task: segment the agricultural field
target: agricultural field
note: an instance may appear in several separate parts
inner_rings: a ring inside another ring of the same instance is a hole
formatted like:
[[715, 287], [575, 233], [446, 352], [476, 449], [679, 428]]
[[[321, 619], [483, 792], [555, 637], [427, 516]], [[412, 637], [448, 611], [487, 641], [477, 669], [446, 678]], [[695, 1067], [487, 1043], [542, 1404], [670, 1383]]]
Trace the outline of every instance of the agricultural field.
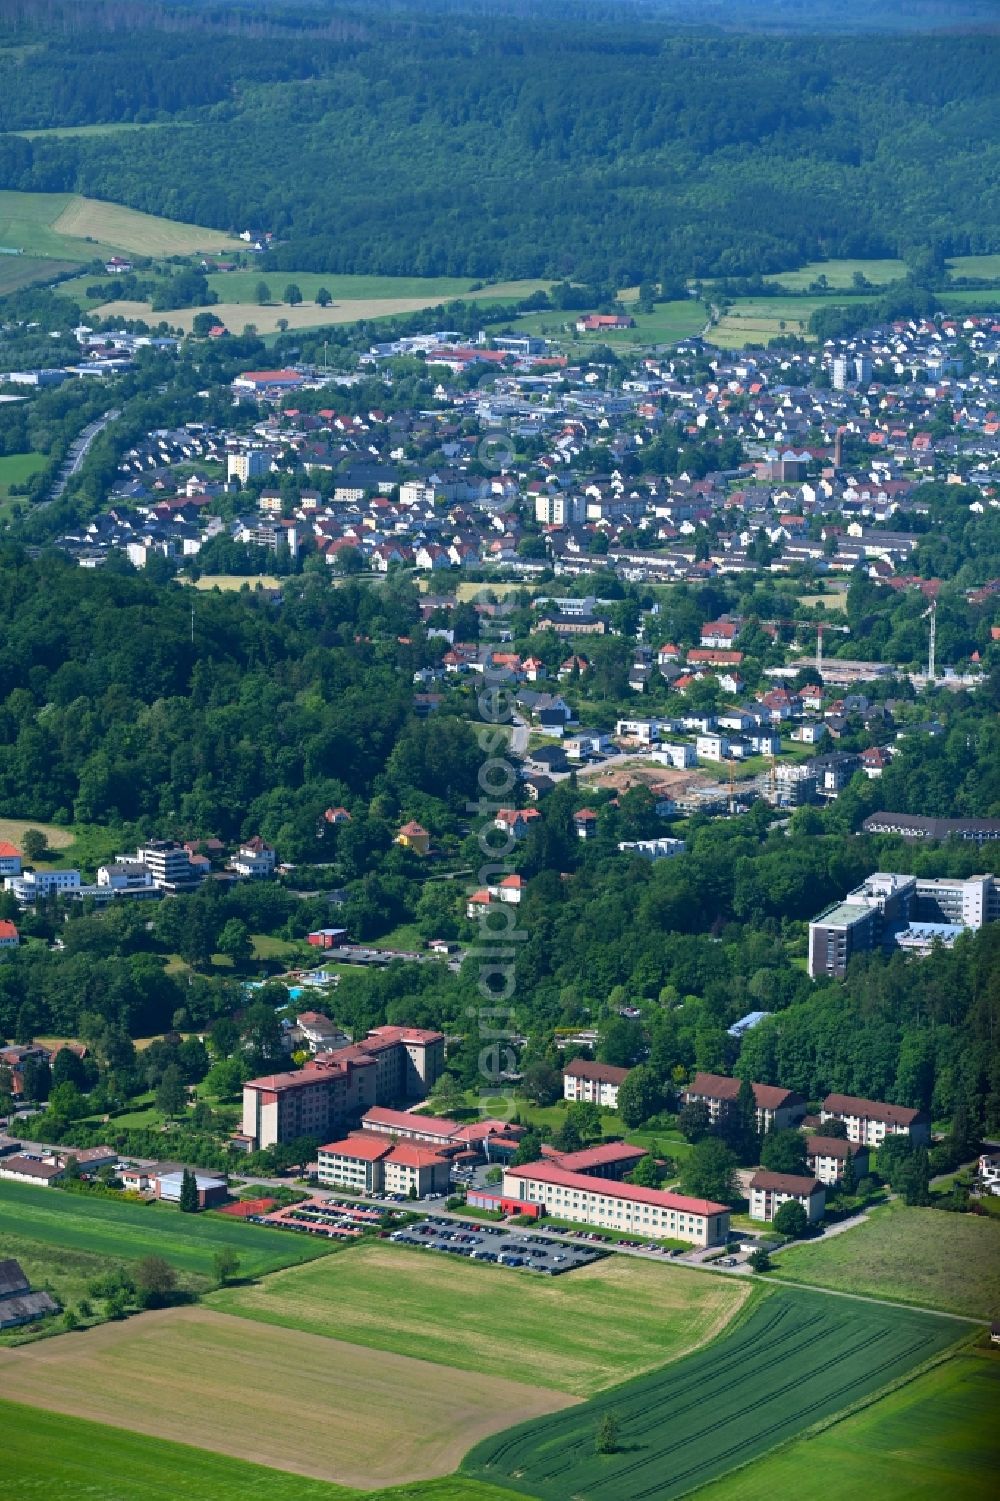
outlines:
[[71, 267], [114, 252], [157, 256], [239, 248], [239, 242], [219, 231], [143, 213], [122, 206], [73, 194], [31, 193], [0, 191], [0, 246], [23, 251], [25, 257], [45, 258], [60, 265], [52, 265], [49, 274], [55, 276]]
[[909, 1208], [897, 1200], [870, 1213], [858, 1227], [841, 1235], [792, 1247], [776, 1260], [776, 1275], [785, 1280], [935, 1308], [972, 1318], [988, 1319], [1000, 1316], [1000, 1222], [983, 1217], [946, 1213], [939, 1210]]
[[329, 1243], [266, 1228], [242, 1224], [216, 1214], [182, 1215], [172, 1206], [157, 1204], [139, 1205], [5, 1181], [0, 1182], [0, 1235], [9, 1255], [33, 1257], [39, 1264], [66, 1252], [79, 1252], [115, 1264], [132, 1261], [153, 1253], [164, 1257], [196, 1288], [214, 1280], [213, 1257], [220, 1247], [232, 1248], [239, 1255], [242, 1275], [254, 1277], [330, 1253]]
[[[479, 1445], [464, 1461], [469, 1473], [547, 1501], [592, 1498], [596, 1501], [670, 1501], [764, 1453], [869, 1396], [957, 1343], [964, 1330], [952, 1322], [932, 1315], [784, 1289], [762, 1299], [734, 1329], [703, 1350], [555, 1416], [512, 1429]], [[619, 1422], [618, 1451], [602, 1457], [595, 1453], [595, 1436], [603, 1416], [614, 1412]]]
[[[721, 1331], [750, 1294], [747, 1283], [615, 1256], [552, 1281], [499, 1267], [378, 1243], [352, 1247], [326, 1261], [273, 1276], [255, 1285], [227, 1288], [210, 1296], [210, 1306], [270, 1324], [313, 1331], [433, 1362], [500, 1377], [512, 1377], [582, 1397], [691, 1351]], [[371, 1309], [391, 1297], [392, 1318], [373, 1319]], [[607, 1339], [609, 1325], [616, 1329], [615, 1340]]]
[[1000, 1448], [996, 1418], [1000, 1405], [1000, 1360], [994, 1354], [963, 1354], [947, 1360], [808, 1440], [799, 1440], [697, 1492], [697, 1501], [773, 1501], [777, 1497], [812, 1494], [826, 1501], [895, 1501], [904, 1496], [910, 1501], [985, 1501], [995, 1495]]
[[[104, 303], [95, 310], [102, 317], [113, 316], [165, 323], [189, 332], [198, 313], [208, 311], [232, 332], [239, 333], [249, 323], [263, 336], [279, 332], [279, 322], [284, 322], [290, 330], [312, 329], [414, 313], [452, 299], [455, 293], [441, 294], [434, 279], [424, 291], [416, 290], [407, 295], [389, 294], [384, 288], [394, 280], [419, 290], [419, 279], [370, 278], [360, 277], [354, 280], [374, 285], [373, 293], [340, 298], [325, 309], [308, 300], [293, 307], [279, 302], [260, 305], [250, 296], [245, 301], [225, 300], [206, 308], [165, 309], [154, 313], [149, 303], [119, 299]], [[536, 281], [506, 283], [461, 294], [466, 300], [493, 303], [516, 302], [548, 284]], [[293, 273], [226, 273], [211, 279], [220, 283], [222, 297], [229, 297], [230, 279], [243, 274], [251, 275], [254, 283], [264, 278], [275, 295], [280, 295], [289, 280], [298, 280]], [[317, 276], [309, 277], [319, 285], [331, 282], [343, 284], [349, 279]]]
[[708, 342], [723, 348], [738, 348], [748, 344], [764, 344], [785, 334], [797, 337], [812, 338], [808, 331], [808, 322], [813, 311], [819, 306], [843, 306], [865, 300], [864, 296], [845, 296], [834, 299], [816, 295], [786, 296], [788, 297], [750, 298], [737, 298], [707, 336]]
[[74, 841], [73, 831], [65, 827], [29, 819], [0, 818], [0, 841], [9, 842], [20, 848], [25, 832], [30, 829], [36, 830], [44, 835], [50, 848], [54, 850], [68, 848]]
[[906, 276], [908, 272], [904, 261], [896, 259], [842, 259], [808, 263], [799, 269], [765, 275], [763, 279], [770, 283], [778, 283], [792, 291], [804, 291], [821, 276], [825, 276], [829, 286], [835, 289], [852, 289], [854, 275], [859, 272], [876, 288]]
[[[449, 1473], [468, 1448], [510, 1421], [527, 1422], [566, 1406], [573, 1400], [553, 1391], [353, 1346], [312, 1334], [284, 1329], [261, 1330], [248, 1321], [201, 1308], [174, 1308], [0, 1353], [0, 1397], [197, 1446], [343, 1485], [385, 1486]], [[386, 1415], [391, 1413], [391, 1442], [387, 1442]]]
[[[166, 1440], [14, 1403], [0, 1401], [0, 1426], [4, 1433], [5, 1472], [18, 1476], [18, 1495], [25, 1501], [180, 1501], [318, 1501], [518, 1501], [515, 1493], [463, 1477], [450, 1477], [378, 1491], [351, 1489]], [[100, 1483], [95, 1485], [94, 1456], [100, 1454]]]

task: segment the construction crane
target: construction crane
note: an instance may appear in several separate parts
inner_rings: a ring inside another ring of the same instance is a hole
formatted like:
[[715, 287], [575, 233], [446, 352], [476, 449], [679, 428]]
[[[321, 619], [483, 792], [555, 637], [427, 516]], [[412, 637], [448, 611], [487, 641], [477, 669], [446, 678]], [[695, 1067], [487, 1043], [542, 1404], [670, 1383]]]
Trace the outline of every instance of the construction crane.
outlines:
[[922, 613], [921, 619], [930, 618], [929, 650], [927, 676], [929, 682], [935, 681], [936, 673], [936, 613], [937, 603], [935, 599], [926, 611]]
[[815, 628], [817, 632], [816, 659], [816, 671], [822, 676], [823, 650], [823, 632], [832, 631], [842, 634], [850, 634], [850, 627], [843, 625], [838, 625], [828, 621], [782, 620], [761, 621], [762, 625], [783, 626], [799, 629], [804, 627]]

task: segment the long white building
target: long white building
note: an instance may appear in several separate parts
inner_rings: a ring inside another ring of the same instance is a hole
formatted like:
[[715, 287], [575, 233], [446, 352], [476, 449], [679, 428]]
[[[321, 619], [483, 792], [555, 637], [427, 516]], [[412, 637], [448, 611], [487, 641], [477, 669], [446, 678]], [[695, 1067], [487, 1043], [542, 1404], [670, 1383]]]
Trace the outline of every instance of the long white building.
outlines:
[[543, 1206], [545, 1212], [555, 1218], [648, 1237], [676, 1239], [704, 1247], [726, 1242], [731, 1214], [728, 1206], [656, 1189], [651, 1189], [571, 1171], [543, 1160], [523, 1166], [504, 1169], [503, 1196]]

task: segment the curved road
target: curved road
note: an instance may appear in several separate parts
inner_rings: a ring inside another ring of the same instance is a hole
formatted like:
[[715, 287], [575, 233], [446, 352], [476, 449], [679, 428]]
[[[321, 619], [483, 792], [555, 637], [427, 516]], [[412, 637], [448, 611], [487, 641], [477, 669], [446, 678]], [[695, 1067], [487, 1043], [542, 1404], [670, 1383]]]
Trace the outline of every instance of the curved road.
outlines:
[[70, 480], [77, 472], [95, 440], [108, 424], [120, 415], [120, 409], [111, 409], [85, 427], [69, 447], [66, 457], [60, 469], [47, 500], [39, 503], [38, 509], [43, 505], [48, 505], [60, 499]]

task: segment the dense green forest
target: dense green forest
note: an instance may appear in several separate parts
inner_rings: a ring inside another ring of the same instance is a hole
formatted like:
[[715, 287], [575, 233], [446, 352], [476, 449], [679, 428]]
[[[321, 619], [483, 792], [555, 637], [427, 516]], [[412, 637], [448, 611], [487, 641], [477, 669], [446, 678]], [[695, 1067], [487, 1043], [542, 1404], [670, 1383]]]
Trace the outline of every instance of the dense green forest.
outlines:
[[[23, 0], [16, 42], [0, 59], [0, 188], [83, 192], [219, 228], [271, 230], [281, 239], [266, 268], [496, 276], [575, 275], [611, 285], [684, 274], [738, 275], [794, 265], [810, 257], [995, 250], [1000, 152], [993, 129], [1000, 75], [993, 36], [751, 36], [681, 28], [652, 8], [617, 16], [606, 9], [530, 11], [345, 7], [334, 16], [288, 5], [237, 13], [125, 5], [34, 6]], [[26, 139], [15, 131], [122, 121], [156, 127], [108, 135]]]

